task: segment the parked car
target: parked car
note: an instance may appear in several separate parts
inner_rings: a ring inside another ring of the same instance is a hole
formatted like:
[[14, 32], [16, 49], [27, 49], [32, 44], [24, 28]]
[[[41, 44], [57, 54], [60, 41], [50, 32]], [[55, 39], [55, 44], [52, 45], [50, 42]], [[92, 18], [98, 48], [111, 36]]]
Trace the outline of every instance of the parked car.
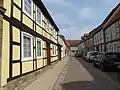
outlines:
[[98, 54], [98, 51], [91, 51], [87, 53], [86, 60], [89, 61], [94, 61]]
[[101, 69], [101, 70], [105, 71], [104, 70], [112, 68], [114, 69], [117, 68], [118, 65], [120, 65], [120, 53], [118, 52], [109, 52], [105, 53], [102, 53], [96, 56], [98, 57], [94, 60], [93, 65], [96, 66], [100, 67]]

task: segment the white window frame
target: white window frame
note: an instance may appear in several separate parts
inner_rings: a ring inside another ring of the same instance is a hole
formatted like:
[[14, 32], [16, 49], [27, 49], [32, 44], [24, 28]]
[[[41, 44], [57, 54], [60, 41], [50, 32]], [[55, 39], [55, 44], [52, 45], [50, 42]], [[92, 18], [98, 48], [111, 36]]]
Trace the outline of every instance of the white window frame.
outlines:
[[54, 50], [54, 55], [56, 55], [56, 46], [54, 44], [55, 52]]
[[[55, 55], [55, 48], [54, 47], [56, 46], [52, 45], [52, 55]], [[54, 52], [53, 50], [54, 48]]]
[[[43, 51], [42, 46], [42, 40], [40, 38], [36, 38], [36, 58], [38, 59], [43, 58], [43, 54], [42, 49]], [[37, 56], [37, 41], [40, 41], [41, 43], [41, 56]]]
[[[22, 54], [22, 61], [26, 61], [33, 60], [33, 39], [31, 34], [24, 32], [22, 32], [22, 49], [21, 54], [22, 52], [21, 56]], [[23, 38], [24, 40], [23, 36], [25, 36], [31, 39], [31, 57], [24, 57], [24, 47]]]
[[56, 31], [57, 30], [53, 29], [53, 35], [56, 39]]
[[50, 32], [50, 23], [48, 19], [47, 20], [47, 24], [46, 31], [49, 32]]
[[[42, 26], [42, 13], [41, 9], [37, 6], [36, 7], [36, 21], [38, 25]], [[37, 20], [38, 16], [37, 18], [37, 9], [39, 9], [41, 13], [41, 21], [40, 24]]]
[[25, 0], [23, 0], [23, 9], [24, 13], [30, 17], [32, 20], [33, 18], [33, 0], [30, 0], [32, 4], [31, 5], [31, 15], [27, 12], [26, 11], [24, 5], [25, 5], [24, 1], [25, 3]]
[[55, 46], [55, 55], [57, 55], [57, 49], [58, 49], [56, 45]]
[[[57, 50], [56, 52], [57, 48], [56, 45], [52, 45], [53, 50], [54, 49], [54, 55], [52, 50], [52, 54], [53, 56], [57, 54]], [[54, 48], [53, 48], [53, 47], [54, 47]]]

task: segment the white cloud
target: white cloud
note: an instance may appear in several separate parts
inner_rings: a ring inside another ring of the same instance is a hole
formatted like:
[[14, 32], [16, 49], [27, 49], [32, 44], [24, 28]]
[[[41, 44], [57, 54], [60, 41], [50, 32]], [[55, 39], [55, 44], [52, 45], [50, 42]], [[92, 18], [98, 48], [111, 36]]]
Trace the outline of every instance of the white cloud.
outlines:
[[78, 9], [74, 6], [76, 5], [73, 5], [70, 1], [64, 0], [43, 0], [44, 2], [55, 5], [56, 6], [57, 5], [62, 7], [63, 9], [63, 7], [74, 10]]
[[85, 19], [92, 19], [93, 17], [93, 12], [92, 8], [82, 8], [78, 13], [80, 19], [84, 18]]
[[82, 30], [79, 32], [81, 32], [81, 36], [85, 33], [87, 33], [91, 31], [94, 27], [95, 26], [86, 26], [80, 29]]
[[72, 26], [70, 27], [61, 29], [62, 34], [63, 33], [67, 33], [73, 31], [74, 31], [78, 28], [74, 26]]
[[56, 14], [58, 13], [55, 14], [53, 15], [54, 19], [57, 23], [58, 20], [60, 25], [61, 23], [60, 27], [62, 24], [62, 26], [67, 25], [71, 26], [72, 24], [71, 18], [70, 20], [68, 16], [61, 13]]
[[91, 28], [94, 28], [94, 26], [87, 26], [82, 28], [73, 26], [70, 27], [61, 29], [60, 32], [61, 33], [64, 35], [65, 35], [66, 39], [80, 39], [80, 38], [84, 33], [89, 32], [93, 29]]

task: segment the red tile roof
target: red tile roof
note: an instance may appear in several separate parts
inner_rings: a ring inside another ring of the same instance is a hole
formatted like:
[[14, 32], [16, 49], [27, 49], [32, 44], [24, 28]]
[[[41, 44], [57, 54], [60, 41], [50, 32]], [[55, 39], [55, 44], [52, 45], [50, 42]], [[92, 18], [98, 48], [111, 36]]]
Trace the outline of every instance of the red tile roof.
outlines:
[[65, 40], [65, 42], [68, 48], [70, 45], [70, 40]]
[[73, 47], [78, 45], [81, 41], [82, 40], [65, 40], [65, 42], [67, 46], [68, 47], [73, 46]]

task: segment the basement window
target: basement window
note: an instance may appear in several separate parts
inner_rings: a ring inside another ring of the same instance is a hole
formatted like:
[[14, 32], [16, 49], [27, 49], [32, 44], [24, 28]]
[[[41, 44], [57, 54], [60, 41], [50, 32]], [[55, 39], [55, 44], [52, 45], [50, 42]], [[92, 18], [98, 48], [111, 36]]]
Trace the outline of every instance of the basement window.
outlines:
[[23, 0], [23, 10], [26, 14], [32, 18], [33, 16], [33, 1], [31, 0]]
[[36, 45], [36, 51], [37, 59], [42, 57], [42, 40], [39, 38], [37, 38]]
[[29, 34], [24, 32], [23, 34], [22, 32], [22, 59], [23, 61], [32, 60], [33, 58], [33, 43], [32, 36]]

